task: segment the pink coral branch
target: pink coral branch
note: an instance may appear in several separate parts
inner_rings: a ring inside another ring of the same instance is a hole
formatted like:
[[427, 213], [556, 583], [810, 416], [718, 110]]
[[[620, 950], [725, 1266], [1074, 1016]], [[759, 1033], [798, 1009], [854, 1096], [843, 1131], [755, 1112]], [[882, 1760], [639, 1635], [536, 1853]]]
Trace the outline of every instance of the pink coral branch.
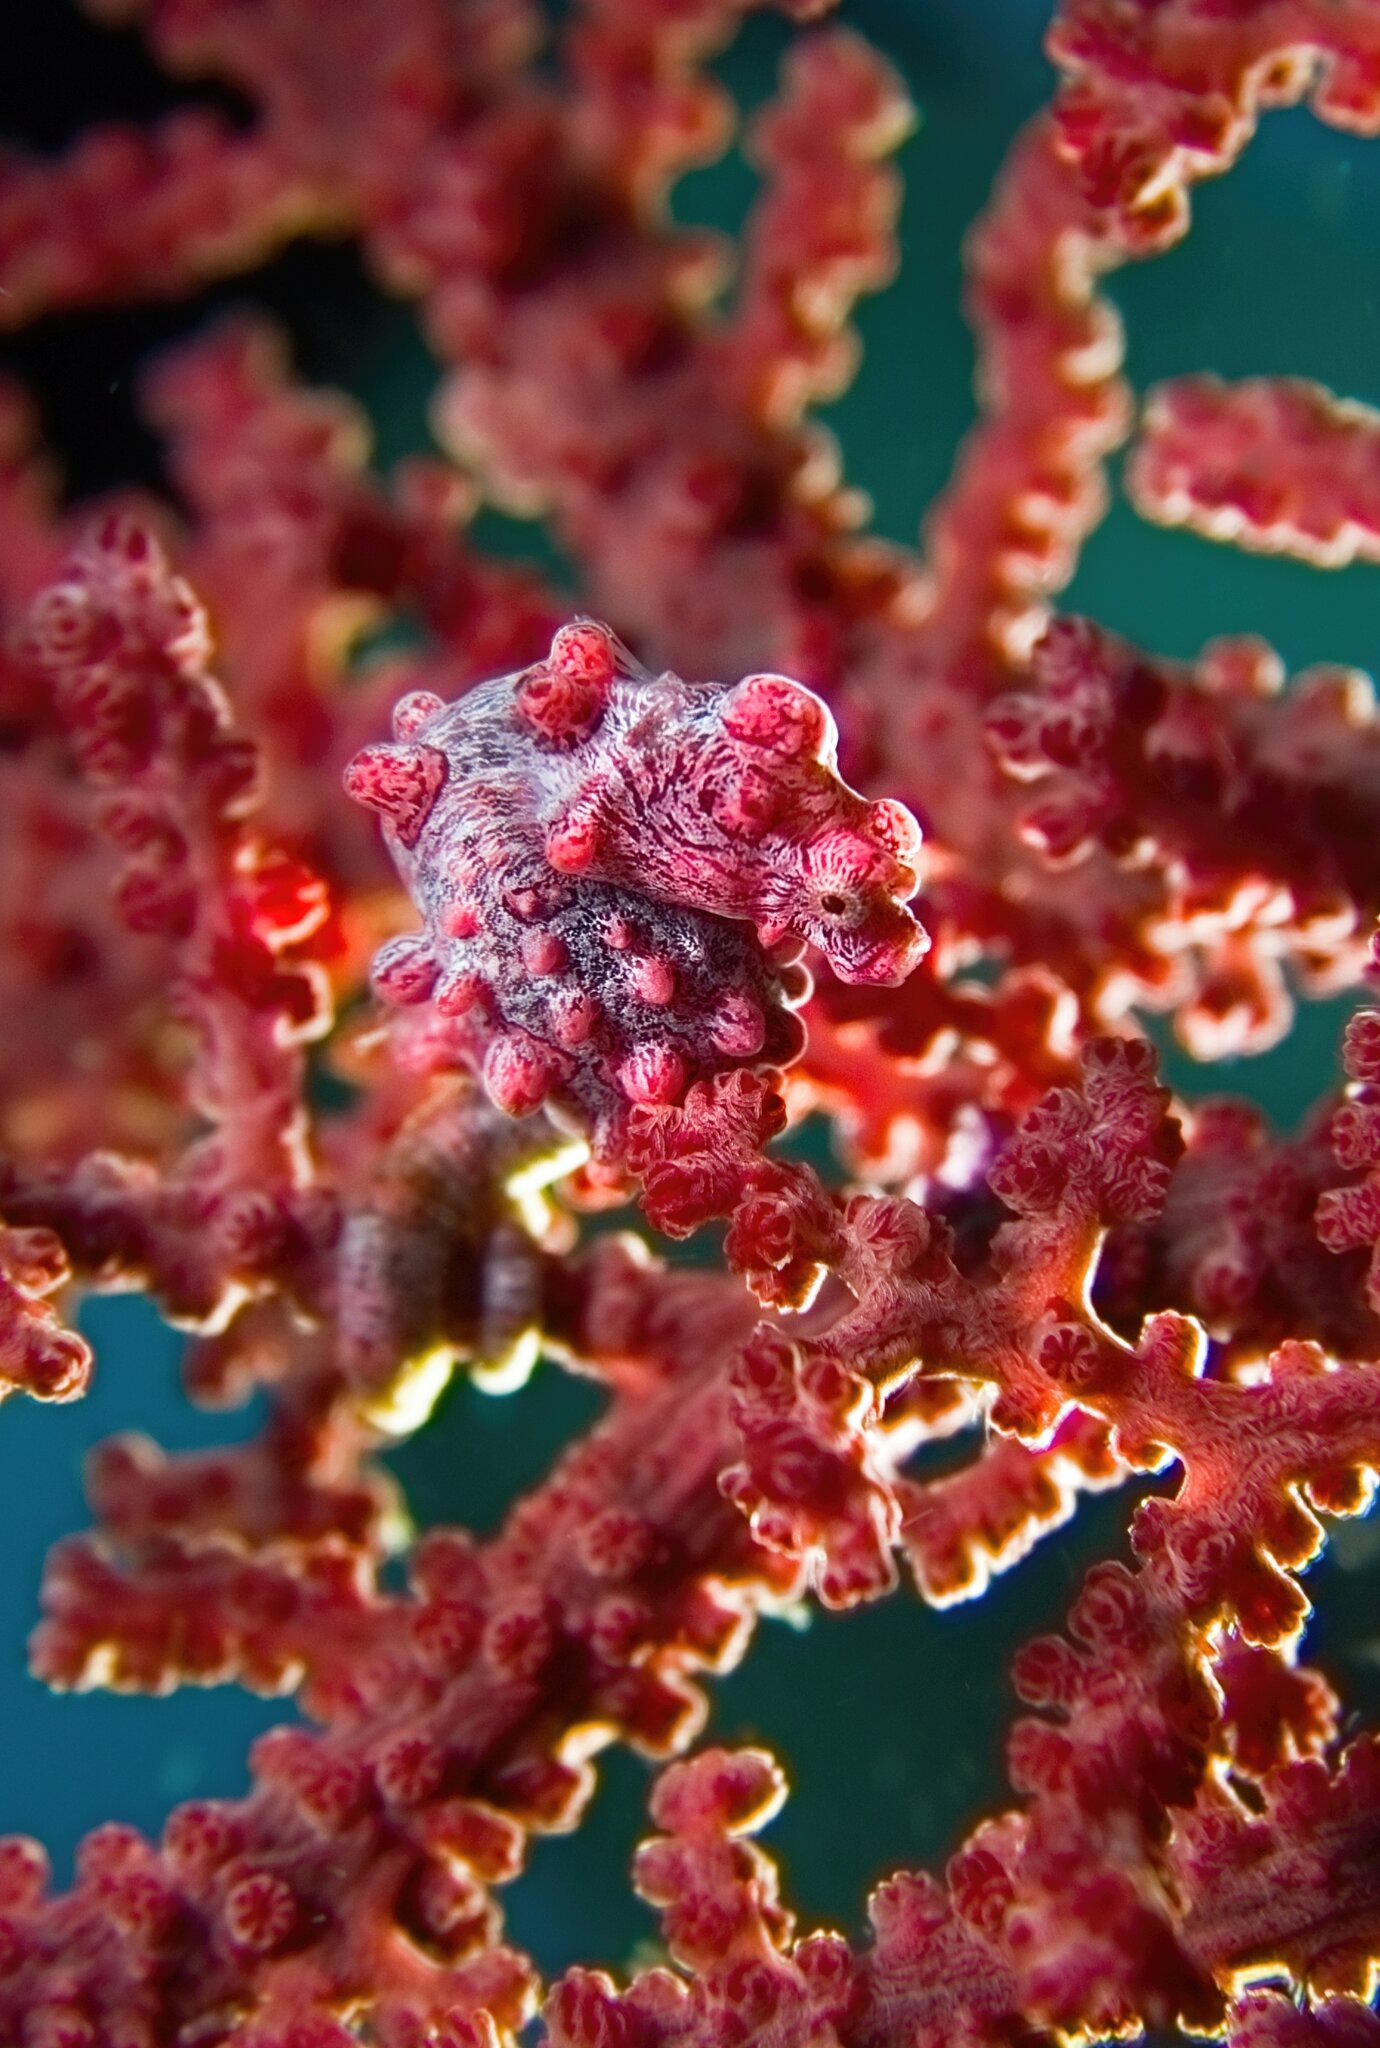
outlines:
[[12, 1229], [0, 1225], [0, 1388], [6, 1394], [19, 1389], [41, 1399], [58, 1400], [72, 1399], [84, 1391], [91, 1364], [90, 1350], [82, 1338], [62, 1326], [51, 1298], [69, 1277], [68, 1264], [60, 1242], [51, 1232], [39, 1229]]
[[1200, 1058], [1274, 1042], [1287, 1027], [1290, 1007], [1281, 965], [1292, 958], [1315, 985], [1354, 979], [1380, 878], [1371, 871], [1368, 828], [1377, 765], [1374, 699], [1369, 679], [1354, 671], [1316, 667], [1284, 695], [1282, 666], [1263, 643], [1245, 638], [1211, 644], [1193, 669], [1152, 661], [1085, 622], [1059, 619], [1034, 651], [1030, 687], [996, 701], [986, 726], [989, 741], [1011, 776], [1038, 789], [1018, 817], [1018, 829], [1051, 865], [1077, 865], [1099, 845], [1130, 872], [1154, 862], [1169, 892], [1160, 929], [1180, 953], [1196, 941], [1208, 954], [1199, 985], [1178, 1013], [1181, 1032]]
[[1181, 378], [1152, 392], [1144, 409], [1141, 433], [1127, 468], [1127, 486], [1138, 510], [1147, 518], [1258, 551], [1284, 553], [1328, 569], [1380, 558], [1380, 412], [1297, 378], [1248, 379], [1231, 386], [1213, 377]]
[[0, 267], [8, 283], [0, 307], [0, 327], [16, 327], [43, 313], [140, 296], [174, 296], [263, 260], [313, 214], [328, 216], [329, 207], [292, 164], [257, 136], [239, 137], [221, 117], [199, 110], [184, 110], [148, 131], [115, 124], [80, 138], [64, 156], [53, 162], [7, 154], [0, 162]]
[[61, 1217], [66, 1240], [82, 1265], [95, 1272], [144, 1271], [179, 1313], [208, 1320], [221, 1309], [230, 1282], [307, 1265], [331, 1230], [330, 1210], [313, 1196], [304, 1122], [302, 1044], [329, 1026], [329, 987], [309, 948], [328, 911], [324, 888], [315, 877], [259, 840], [242, 822], [254, 803], [255, 749], [234, 732], [225, 698], [205, 671], [209, 652], [204, 616], [143, 528], [111, 519], [37, 601], [29, 624], [34, 658], [53, 686], [82, 771], [99, 794], [97, 821], [124, 859], [114, 890], [118, 912], [132, 932], [174, 942], [181, 968], [175, 1002], [197, 1038], [189, 1105], [214, 1131], [186, 1153], [173, 1186], [143, 1162], [96, 1156], [52, 1188], [20, 1179], [6, 1200], [17, 1218]]

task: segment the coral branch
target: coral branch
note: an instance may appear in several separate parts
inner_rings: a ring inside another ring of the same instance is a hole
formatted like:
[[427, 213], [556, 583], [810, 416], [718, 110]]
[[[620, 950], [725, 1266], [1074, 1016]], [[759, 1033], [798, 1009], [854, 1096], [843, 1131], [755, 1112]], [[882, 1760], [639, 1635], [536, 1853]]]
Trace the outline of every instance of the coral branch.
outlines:
[[96, 1155], [56, 1183], [19, 1176], [5, 1198], [16, 1221], [57, 1220], [78, 1265], [109, 1280], [145, 1274], [175, 1313], [208, 1320], [222, 1308], [228, 1288], [308, 1269], [334, 1228], [330, 1204], [316, 1195], [305, 1140], [302, 1044], [330, 1026], [330, 989], [310, 944], [327, 919], [328, 896], [317, 878], [258, 839], [242, 821], [254, 807], [255, 749], [233, 731], [228, 705], [206, 671], [209, 647], [204, 616], [145, 529], [112, 518], [36, 602], [29, 622], [33, 656], [54, 689], [82, 771], [99, 796], [96, 823], [124, 859], [114, 890], [118, 912], [131, 932], [172, 942], [180, 964], [174, 1006], [196, 1038], [189, 1104], [213, 1129], [185, 1153], [175, 1179], [162, 1182], [148, 1163]]
[[1138, 510], [1147, 518], [1258, 551], [1284, 553], [1328, 569], [1380, 558], [1380, 412], [1297, 378], [1252, 379], [1230, 386], [1213, 377], [1184, 378], [1158, 388], [1146, 401], [1140, 438], [1127, 467], [1127, 487]]
[[1194, 669], [1151, 660], [1084, 621], [1057, 620], [1034, 651], [1030, 687], [996, 701], [986, 734], [1010, 775], [1039, 789], [1019, 817], [1019, 830], [1052, 866], [1076, 865], [1098, 845], [1130, 871], [1154, 866], [1169, 888], [1156, 917], [1178, 952], [1195, 942], [1206, 954], [1198, 988], [1178, 1012], [1181, 1034], [1199, 1059], [1273, 1044], [1286, 1030], [1291, 1010], [1281, 968], [1291, 958], [1316, 986], [1353, 980], [1364, 956], [1358, 942], [1380, 899], [1367, 822], [1380, 792], [1373, 688], [1357, 671], [1318, 667], [1306, 673], [1284, 695], [1282, 666], [1263, 643], [1246, 638], [1210, 644]]
[[71, 1400], [84, 1391], [91, 1364], [90, 1349], [78, 1335], [63, 1328], [50, 1298], [70, 1276], [62, 1245], [51, 1232], [36, 1229], [18, 1230], [0, 1225], [0, 1393], [22, 1390], [41, 1400]]

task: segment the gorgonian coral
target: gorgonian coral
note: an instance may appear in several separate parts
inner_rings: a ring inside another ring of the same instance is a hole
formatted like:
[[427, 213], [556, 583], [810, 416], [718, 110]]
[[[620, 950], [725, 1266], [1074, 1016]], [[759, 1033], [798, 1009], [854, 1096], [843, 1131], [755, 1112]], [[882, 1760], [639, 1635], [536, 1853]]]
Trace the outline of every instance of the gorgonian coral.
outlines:
[[[143, 396], [175, 493], [61, 508], [18, 386], [0, 393], [0, 1385], [53, 1401], [82, 1393], [94, 1360], [65, 1317], [80, 1289], [138, 1288], [182, 1328], [192, 1397], [266, 1404], [256, 1439], [194, 1455], [117, 1437], [90, 1466], [95, 1529], [52, 1554], [31, 1661], [51, 1686], [293, 1688], [302, 1717], [257, 1742], [248, 1795], [177, 1805], [156, 1841], [114, 1824], [87, 1837], [66, 1891], [29, 1840], [0, 1843], [0, 2039], [27, 2048], [501, 2048], [541, 2009], [552, 2048], [991, 2048], [1187, 2025], [1251, 2048], [1361, 2048], [1380, 2039], [1380, 1747], [1298, 1652], [1327, 1520], [1365, 1511], [1380, 1461], [1380, 1009], [1357, 1011], [1342, 1046], [1347, 1086], [1289, 1138], [1240, 1101], [1176, 1102], [1136, 1014], [1148, 1002], [1203, 1059], [1280, 1041], [1296, 991], [1353, 990], [1378, 976], [1375, 712], [1363, 677], [1316, 667], [1290, 686], [1268, 647], [1239, 635], [1172, 662], [1052, 608], [1107, 500], [1103, 464], [1136, 423], [1103, 274], [1182, 237], [1193, 183], [1230, 168], [1266, 109], [1303, 102], [1335, 129], [1380, 133], [1380, 0], [1061, 0], [1049, 30], [1055, 100], [1017, 140], [967, 250], [982, 412], [930, 517], [924, 555], [878, 543], [812, 410], [852, 375], [854, 300], [892, 276], [905, 90], [867, 42], [798, 4], [780, 85], [747, 137], [761, 181], [728, 297], [722, 247], [670, 217], [674, 178], [726, 146], [732, 111], [709, 66], [747, 11], [737, 0], [579, 0], [547, 23], [520, 0], [96, 0], [176, 72], [219, 80], [232, 108], [88, 130], [59, 155], [0, 161], [0, 324], [197, 290], [308, 229], [353, 237], [375, 282], [409, 299], [443, 368], [436, 453], [376, 476], [353, 405], [295, 385], [272, 327], [240, 313], [148, 365]], [[1144, 1475], [1127, 1561], [1092, 1568], [1060, 1633], [1019, 1651], [1008, 1808], [979, 1822], [939, 1876], [902, 1869], [873, 1892], [866, 1938], [796, 1926], [754, 1835], [785, 1791], [764, 1751], [691, 1746], [761, 1616], [809, 1599], [845, 1611], [911, 1580], [934, 1605], [974, 1596], [1094, 1490]], [[1126, 474], [1149, 518], [1328, 566], [1376, 554], [1376, 415], [1301, 380], [1185, 378], [1149, 396]], [[662, 1918], [661, 1957], [627, 1975], [575, 1968], [543, 1990], [495, 1902], [535, 1835], [575, 1826], [612, 1742], [663, 1761], [633, 1882]], [[449, 1523], [412, 1540], [383, 1452], [422, 1424], [457, 1371], [509, 1387], [542, 1359], [599, 1383], [602, 1413], [485, 1541]], [[465, 529], [484, 499], [546, 515], [579, 589], [485, 555]], [[834, 1156], [775, 1142], [811, 1111], [833, 1120]], [[662, 1245], [715, 1227], [722, 1259], [676, 1264]]]

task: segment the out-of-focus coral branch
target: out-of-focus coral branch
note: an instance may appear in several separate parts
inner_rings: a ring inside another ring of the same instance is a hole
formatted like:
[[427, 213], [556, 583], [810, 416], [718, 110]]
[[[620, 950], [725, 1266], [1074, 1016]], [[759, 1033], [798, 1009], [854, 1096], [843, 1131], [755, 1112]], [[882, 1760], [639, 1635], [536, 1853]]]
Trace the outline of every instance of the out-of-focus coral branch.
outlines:
[[144, 528], [112, 518], [37, 601], [29, 625], [33, 658], [53, 688], [80, 767], [98, 796], [95, 821], [123, 859], [115, 884], [115, 910], [132, 932], [171, 943], [177, 964], [173, 1006], [193, 1037], [188, 1107], [210, 1126], [165, 1178], [148, 1162], [97, 1154], [53, 1182], [10, 1168], [4, 1200], [12, 1218], [56, 1223], [77, 1265], [109, 1282], [140, 1277], [174, 1313], [206, 1321], [224, 1309], [228, 1290], [276, 1281], [310, 1294], [310, 1269], [334, 1233], [331, 1205], [314, 1190], [305, 1126], [303, 1044], [330, 1025], [330, 986], [311, 949], [329, 909], [324, 885], [298, 864], [261, 841], [243, 822], [254, 806], [255, 749], [233, 730], [228, 704], [206, 671], [209, 650], [204, 615]]
[[147, 130], [115, 124], [81, 138], [55, 162], [8, 152], [0, 161], [0, 266], [7, 288], [0, 300], [0, 328], [17, 327], [44, 313], [140, 296], [177, 296], [216, 277], [260, 262], [309, 220], [331, 218], [330, 200], [261, 136], [239, 134], [222, 118], [206, 110], [188, 109]]
[[773, 426], [795, 426], [809, 405], [834, 396], [852, 381], [860, 352], [847, 320], [858, 297], [888, 285], [897, 267], [895, 228], [901, 185], [889, 159], [914, 124], [914, 113], [900, 81], [861, 38], [842, 31], [805, 40], [789, 53], [779, 95], [754, 121], [747, 146], [763, 177], [763, 187], [747, 227], [742, 278], [729, 328], [726, 371], [742, 380], [746, 409]]
[[1157, 388], [1146, 400], [1140, 434], [1127, 466], [1126, 486], [1138, 510], [1147, 518], [1258, 551], [1284, 553], [1328, 569], [1380, 558], [1380, 412], [1301, 379], [1261, 378], [1230, 384], [1211, 376], [1182, 378]]
[[1320, 667], [1304, 673], [1285, 694], [1282, 664], [1256, 639], [1223, 640], [1208, 647], [1193, 668], [1148, 658], [1084, 621], [1058, 620], [1033, 652], [1029, 686], [995, 702], [986, 732], [1009, 774], [1038, 792], [1017, 817], [1018, 830], [1054, 866], [1076, 865], [1099, 845], [1128, 872], [1153, 870], [1165, 892], [1149, 937], [1168, 955], [1200, 948], [1204, 959], [1191, 996], [1178, 1008], [1179, 1029], [1190, 1049], [1203, 1060], [1274, 1043], [1286, 1031], [1292, 1010], [1282, 968], [1291, 962], [1314, 989], [1353, 983], [1365, 958], [1362, 939], [1380, 899], [1369, 824], [1380, 789], [1374, 695], [1369, 679], [1355, 671]]
[[1096, 1299], [1100, 1312], [1122, 1332], [1137, 1330], [1144, 1314], [1176, 1304], [1194, 1314], [1211, 1335], [1220, 1370], [1246, 1368], [1287, 1339], [1315, 1336], [1338, 1358], [1373, 1359], [1380, 1355], [1380, 1320], [1366, 1298], [1364, 1252], [1327, 1249], [1311, 1223], [1323, 1200], [1328, 1214], [1357, 1182], [1356, 1168], [1340, 1169], [1330, 1138], [1331, 1112], [1327, 1104], [1293, 1140], [1273, 1136], [1262, 1113], [1241, 1102], [1218, 1098], [1199, 1104], [1185, 1120], [1186, 1152], [1175, 1171], [1162, 1212], [1112, 1232], [1098, 1268]]
[[20, 1390], [42, 1400], [71, 1400], [85, 1390], [92, 1356], [83, 1338], [63, 1327], [51, 1298], [69, 1278], [69, 1268], [61, 1243], [50, 1230], [12, 1229], [0, 1224], [0, 1395]]
[[[1332, 1118], [1330, 1134], [1338, 1164], [1356, 1177], [1347, 1185], [1328, 1189], [1319, 1195], [1316, 1214], [1319, 1238], [1334, 1254], [1365, 1250], [1371, 1255], [1365, 1285], [1365, 1299], [1372, 1312], [1380, 1310], [1380, 1107], [1375, 1088], [1380, 1076], [1380, 1011], [1367, 1007], [1357, 1012], [1347, 1026], [1342, 1057], [1349, 1083], [1346, 1099]], [[1373, 986], [1380, 972], [1380, 941], [1372, 938], [1369, 977]]]

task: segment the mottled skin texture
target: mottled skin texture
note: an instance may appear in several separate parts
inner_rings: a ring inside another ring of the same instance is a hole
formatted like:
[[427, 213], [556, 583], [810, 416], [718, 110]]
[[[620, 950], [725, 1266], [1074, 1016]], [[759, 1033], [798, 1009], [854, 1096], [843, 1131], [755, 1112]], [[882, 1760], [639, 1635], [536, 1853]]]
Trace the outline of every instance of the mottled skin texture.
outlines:
[[606, 629], [586, 620], [558, 631], [546, 662], [483, 684], [452, 705], [419, 691], [397, 705], [394, 742], [363, 749], [346, 772], [349, 793], [382, 812], [390, 847], [425, 927], [382, 948], [375, 965], [375, 987], [390, 1002], [435, 1004], [448, 1050], [479, 1067], [493, 1100], [516, 1115], [549, 1100], [593, 1135], [599, 1156], [620, 1152], [629, 1104], [677, 1100], [690, 1080], [745, 1061], [781, 1066], [797, 1055], [803, 1038], [793, 1010], [810, 988], [798, 957], [808, 941], [846, 982], [897, 983], [922, 956], [927, 940], [904, 904], [915, 888], [919, 830], [901, 805], [860, 798], [837, 778], [833, 719], [813, 694], [783, 676], [750, 676], [732, 687], [646, 673]]

